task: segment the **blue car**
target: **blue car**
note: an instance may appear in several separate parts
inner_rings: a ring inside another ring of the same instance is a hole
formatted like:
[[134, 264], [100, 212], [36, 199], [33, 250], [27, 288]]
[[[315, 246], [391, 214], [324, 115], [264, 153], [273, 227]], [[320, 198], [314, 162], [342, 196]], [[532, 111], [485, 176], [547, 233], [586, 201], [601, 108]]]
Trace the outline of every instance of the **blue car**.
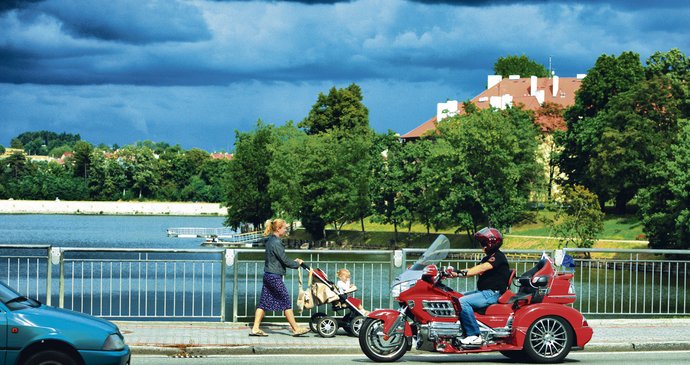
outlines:
[[33, 299], [25, 297], [0, 281], [0, 365], [37, 365], [41, 364], [62, 365], [124, 365], [130, 363], [130, 350], [117, 326], [106, 320], [76, 312], [44, 305]]

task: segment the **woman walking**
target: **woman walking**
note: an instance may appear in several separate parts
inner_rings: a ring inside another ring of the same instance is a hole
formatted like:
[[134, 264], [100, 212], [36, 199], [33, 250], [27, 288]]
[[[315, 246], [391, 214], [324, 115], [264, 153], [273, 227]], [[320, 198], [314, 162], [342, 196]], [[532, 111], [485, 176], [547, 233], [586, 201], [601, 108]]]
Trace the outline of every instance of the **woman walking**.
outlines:
[[287, 268], [297, 269], [303, 263], [302, 259], [298, 258], [293, 261], [288, 258], [285, 253], [285, 248], [280, 238], [286, 234], [287, 230], [287, 225], [285, 221], [281, 219], [275, 219], [273, 220], [267, 220], [265, 224], [264, 236], [267, 237], [265, 245], [265, 261], [262, 292], [256, 309], [253, 327], [249, 335], [252, 336], [266, 336], [268, 335], [259, 328], [266, 311], [284, 311], [284, 315], [291, 327], [294, 336], [299, 336], [309, 332], [309, 328], [301, 327], [296, 323], [292, 307], [292, 301], [283, 280]]

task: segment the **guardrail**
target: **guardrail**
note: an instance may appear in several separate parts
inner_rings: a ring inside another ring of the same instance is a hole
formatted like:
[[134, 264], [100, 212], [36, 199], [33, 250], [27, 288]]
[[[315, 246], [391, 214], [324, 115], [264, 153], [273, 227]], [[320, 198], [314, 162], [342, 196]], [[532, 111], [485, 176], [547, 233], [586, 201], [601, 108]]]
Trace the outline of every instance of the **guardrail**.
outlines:
[[[80, 248], [20, 245], [0, 245], [0, 279], [27, 295], [46, 303], [106, 318], [140, 320], [188, 320], [239, 321], [252, 319], [261, 292], [263, 268], [263, 250], [249, 249], [205, 249], [183, 250], [150, 249]], [[621, 250], [567, 249], [563, 251], [576, 257], [573, 283], [578, 296], [574, 306], [586, 315], [605, 316], [659, 316], [690, 315], [690, 291], [688, 287], [690, 250]], [[416, 260], [423, 250], [405, 249], [396, 251], [348, 250], [287, 250], [289, 257], [301, 257], [312, 266], [320, 268], [335, 282], [337, 269], [344, 267], [350, 270], [353, 282], [360, 289], [352, 295], [363, 300], [364, 307], [368, 310], [393, 306], [388, 287], [395, 276]], [[531, 268], [541, 255], [542, 251], [520, 250], [505, 250], [512, 267], [521, 273]], [[479, 250], [451, 250], [450, 256], [440, 264], [464, 268], [474, 266], [483, 255]], [[297, 270], [289, 270], [284, 280], [293, 299], [298, 296]], [[451, 279], [449, 285], [460, 291], [475, 289], [475, 279]], [[297, 314], [297, 318], [308, 318], [317, 311], [333, 314], [329, 306], [325, 305]], [[267, 313], [266, 318], [282, 318], [282, 313]]]

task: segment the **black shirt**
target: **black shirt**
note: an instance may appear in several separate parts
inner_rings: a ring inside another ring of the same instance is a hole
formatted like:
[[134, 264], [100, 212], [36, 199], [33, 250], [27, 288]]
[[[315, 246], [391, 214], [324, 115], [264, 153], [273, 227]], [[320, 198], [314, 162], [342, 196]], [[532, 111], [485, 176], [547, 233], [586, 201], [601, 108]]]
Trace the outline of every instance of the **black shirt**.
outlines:
[[477, 283], [477, 290], [493, 290], [498, 291], [501, 293], [505, 292], [508, 286], [508, 282], [511, 273], [506, 256], [499, 250], [491, 254], [487, 255], [481, 260], [480, 264], [487, 262], [491, 264], [493, 268], [480, 274]]

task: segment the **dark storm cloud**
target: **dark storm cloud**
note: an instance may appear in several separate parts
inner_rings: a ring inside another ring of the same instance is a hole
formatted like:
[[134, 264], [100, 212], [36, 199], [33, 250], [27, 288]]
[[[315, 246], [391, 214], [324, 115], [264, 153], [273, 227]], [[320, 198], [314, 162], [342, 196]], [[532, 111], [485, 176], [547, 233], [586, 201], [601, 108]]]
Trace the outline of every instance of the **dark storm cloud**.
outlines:
[[686, 1], [578, 1], [398, 1], [362, 0], [352, 1], [90, 0], [0, 1], [0, 145], [22, 132], [42, 129], [80, 133], [88, 141], [124, 144], [145, 138], [207, 149], [230, 146], [234, 130], [252, 130], [257, 119], [276, 124], [305, 117], [319, 92], [356, 83], [362, 87], [373, 128], [405, 133], [435, 115], [437, 101], [466, 100], [482, 91], [498, 57], [523, 54], [545, 66], [550, 63], [561, 78], [587, 72], [601, 54], [639, 53], [643, 61], [652, 53], [676, 47], [687, 53], [690, 48], [686, 25], [690, 15]]
[[23, 8], [32, 4], [37, 3], [44, 0], [2, 0], [0, 3], [0, 13], [10, 10], [19, 9]]
[[60, 21], [63, 29], [69, 34], [77, 38], [91, 38], [135, 44], [144, 44], [158, 42], [188, 42], [208, 39], [210, 34], [198, 9], [180, 2], [164, 1], [148, 3], [143, 7], [141, 0], [99, 1], [64, 0], [59, 2], [48, 1], [36, 6], [36, 10], [40, 11]]
[[673, 8], [685, 6], [676, 0], [658, 0], [654, 1], [646, 0], [577, 0], [573, 1], [567, 0], [408, 0], [408, 1], [430, 5], [438, 4], [476, 7], [514, 5], [541, 4], [556, 4], [573, 5], [577, 4], [586, 5], [609, 5], [613, 7], [629, 9], [652, 8], [659, 8], [668, 7]]

